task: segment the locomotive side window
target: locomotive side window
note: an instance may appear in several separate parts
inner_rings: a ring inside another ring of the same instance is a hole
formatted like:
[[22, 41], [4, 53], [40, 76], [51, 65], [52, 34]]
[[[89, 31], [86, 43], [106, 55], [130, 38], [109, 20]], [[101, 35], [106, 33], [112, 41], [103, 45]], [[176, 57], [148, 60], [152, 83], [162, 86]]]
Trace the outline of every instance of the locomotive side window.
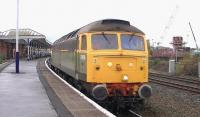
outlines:
[[82, 40], [81, 43], [81, 50], [86, 50], [87, 48], [86, 35], [83, 35], [81, 39]]
[[121, 37], [121, 43], [122, 49], [129, 50], [136, 50], [143, 51], [144, 49], [144, 41], [141, 37], [132, 35], [124, 34], [122, 34]]
[[110, 49], [116, 49], [118, 48], [117, 35], [115, 34], [93, 34], [92, 37], [92, 48], [95, 50]]

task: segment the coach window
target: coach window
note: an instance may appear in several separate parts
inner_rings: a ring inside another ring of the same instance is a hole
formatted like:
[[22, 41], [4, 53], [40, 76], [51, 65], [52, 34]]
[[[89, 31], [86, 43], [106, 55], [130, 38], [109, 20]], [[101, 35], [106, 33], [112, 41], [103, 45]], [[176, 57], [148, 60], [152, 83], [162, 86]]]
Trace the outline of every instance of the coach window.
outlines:
[[87, 48], [86, 35], [83, 35], [81, 41], [82, 39], [81, 44], [81, 50], [86, 50]]

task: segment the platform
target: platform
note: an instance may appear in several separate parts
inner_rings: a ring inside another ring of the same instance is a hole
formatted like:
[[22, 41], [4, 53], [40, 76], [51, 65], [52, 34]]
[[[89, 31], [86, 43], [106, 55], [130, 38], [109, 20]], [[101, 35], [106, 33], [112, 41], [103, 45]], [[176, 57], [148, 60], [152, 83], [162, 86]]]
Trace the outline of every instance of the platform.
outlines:
[[74, 116], [75, 117], [106, 117], [107, 115], [102, 112], [95, 107], [76, 92], [69, 87], [69, 86], [64, 83], [58, 78], [49, 71], [45, 65], [45, 64], [44, 60], [40, 60], [38, 63], [37, 69], [39, 74], [39, 76], [46, 90], [48, 95], [49, 95], [50, 99], [58, 113], [60, 117], [67, 115], [66, 117]]
[[36, 69], [37, 61], [20, 61], [20, 74], [16, 74], [15, 71], [15, 65], [14, 63], [6, 67], [0, 74], [0, 117], [56, 117], [58, 116], [47, 95], [39, 79], [38, 74]]
[[8, 61], [0, 64], [0, 72], [6, 67], [15, 61], [13, 60], [8, 60]]

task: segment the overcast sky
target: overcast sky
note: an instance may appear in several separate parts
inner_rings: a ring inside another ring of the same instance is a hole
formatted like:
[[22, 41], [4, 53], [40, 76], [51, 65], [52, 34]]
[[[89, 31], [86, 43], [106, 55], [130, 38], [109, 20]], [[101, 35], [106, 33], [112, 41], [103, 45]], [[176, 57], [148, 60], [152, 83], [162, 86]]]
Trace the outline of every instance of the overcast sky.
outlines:
[[[110, 18], [114, 18], [126, 20], [130, 21], [132, 25], [136, 26], [143, 31], [150, 40], [154, 39], [155, 42], [161, 42], [161, 45], [169, 46], [173, 36], [184, 36], [184, 41], [188, 43], [186, 46], [195, 47], [195, 44], [188, 24], [189, 20], [191, 23], [199, 45], [200, 47], [200, 16], [198, 12], [200, 11], [199, 2], [198, 0], [133, 0], [20, 0], [20, 28], [30, 28], [39, 32], [47, 36], [47, 39], [53, 42], [57, 39], [66, 34], [91, 22], [102, 19]], [[4, 31], [12, 28], [16, 28], [16, 0], [0, 0], [0, 31]], [[168, 26], [167, 30], [163, 30]], [[159, 37], [163, 36], [163, 38]]]

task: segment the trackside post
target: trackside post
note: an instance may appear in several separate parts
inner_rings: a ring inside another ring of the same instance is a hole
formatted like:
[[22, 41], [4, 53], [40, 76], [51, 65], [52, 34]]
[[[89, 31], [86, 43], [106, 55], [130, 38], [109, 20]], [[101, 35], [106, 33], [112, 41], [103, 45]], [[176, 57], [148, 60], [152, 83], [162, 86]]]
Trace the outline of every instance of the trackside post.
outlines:
[[200, 81], [200, 62], [198, 62], [198, 75]]

